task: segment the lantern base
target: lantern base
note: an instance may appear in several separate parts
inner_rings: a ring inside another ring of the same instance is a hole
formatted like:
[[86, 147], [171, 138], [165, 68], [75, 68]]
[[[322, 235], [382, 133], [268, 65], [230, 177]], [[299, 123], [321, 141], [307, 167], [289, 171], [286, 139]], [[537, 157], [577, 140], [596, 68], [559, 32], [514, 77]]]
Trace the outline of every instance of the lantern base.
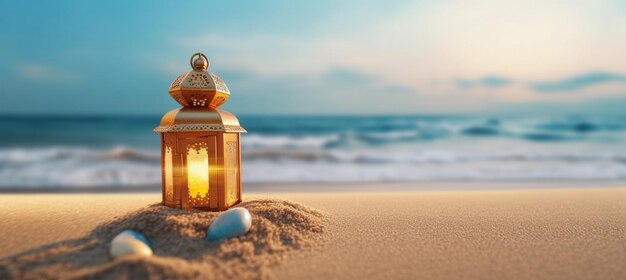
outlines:
[[173, 208], [175, 208], [188, 211], [195, 211], [193, 210], [200, 211], [215, 212], [224, 211], [236, 206], [240, 204], [243, 201], [240, 199], [236, 201], [236, 202], [224, 207], [212, 208], [207, 206], [203, 206], [183, 207], [180, 203], [176, 204], [177, 203], [173, 204], [169, 202], [163, 201], [161, 204], [168, 207]]

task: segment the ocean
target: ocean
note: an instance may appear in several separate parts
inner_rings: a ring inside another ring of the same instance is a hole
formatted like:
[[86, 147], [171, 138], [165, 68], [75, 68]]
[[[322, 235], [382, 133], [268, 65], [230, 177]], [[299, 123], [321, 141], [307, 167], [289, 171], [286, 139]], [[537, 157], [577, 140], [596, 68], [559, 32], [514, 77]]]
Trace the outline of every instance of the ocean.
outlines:
[[[244, 183], [295, 182], [349, 182], [467, 180], [626, 180], [626, 117], [574, 116], [549, 117], [411, 116], [240, 116], [240, 122], [249, 132], [242, 137], [242, 174]], [[161, 116], [1, 116], [0, 121], [0, 188], [87, 188], [160, 185], [160, 168], [159, 135], [151, 131], [159, 122]]]

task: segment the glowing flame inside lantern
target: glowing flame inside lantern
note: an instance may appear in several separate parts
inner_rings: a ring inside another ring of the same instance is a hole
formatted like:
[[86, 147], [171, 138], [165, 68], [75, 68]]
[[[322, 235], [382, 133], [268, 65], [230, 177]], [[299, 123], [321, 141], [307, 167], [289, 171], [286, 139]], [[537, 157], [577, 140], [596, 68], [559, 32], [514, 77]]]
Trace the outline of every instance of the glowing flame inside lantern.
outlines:
[[187, 151], [187, 166], [188, 192], [190, 197], [199, 197], [203, 198], [208, 196], [209, 188], [209, 174], [208, 153], [207, 148], [201, 147], [196, 150], [191, 148]]

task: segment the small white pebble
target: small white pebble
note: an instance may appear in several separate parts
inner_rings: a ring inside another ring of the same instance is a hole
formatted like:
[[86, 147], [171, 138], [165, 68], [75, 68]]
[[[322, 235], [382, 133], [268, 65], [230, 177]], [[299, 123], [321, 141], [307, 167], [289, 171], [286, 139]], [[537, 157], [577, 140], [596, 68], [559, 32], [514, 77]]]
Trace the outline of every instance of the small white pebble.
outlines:
[[124, 231], [116, 236], [111, 242], [110, 247], [109, 253], [111, 257], [115, 259], [123, 256], [132, 255], [151, 256], [153, 252], [149, 245], [145, 243], [148, 241], [144, 238], [138, 238], [137, 234], [131, 231]]

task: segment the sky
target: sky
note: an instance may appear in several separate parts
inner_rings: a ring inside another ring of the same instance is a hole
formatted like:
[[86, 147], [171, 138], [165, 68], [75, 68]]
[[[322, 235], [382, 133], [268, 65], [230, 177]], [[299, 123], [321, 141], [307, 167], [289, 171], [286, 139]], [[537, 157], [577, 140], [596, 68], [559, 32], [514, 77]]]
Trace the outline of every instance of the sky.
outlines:
[[103, 114], [124, 115], [161, 114], [179, 106], [166, 93], [170, 83], [180, 74], [189, 70], [189, 56], [198, 51], [205, 53], [211, 62], [208, 70], [224, 79], [233, 95], [223, 109], [238, 114], [565, 114], [626, 114], [626, 1], [445, 1], [11, 1], [4, 3], [0, 20], [0, 114]]

